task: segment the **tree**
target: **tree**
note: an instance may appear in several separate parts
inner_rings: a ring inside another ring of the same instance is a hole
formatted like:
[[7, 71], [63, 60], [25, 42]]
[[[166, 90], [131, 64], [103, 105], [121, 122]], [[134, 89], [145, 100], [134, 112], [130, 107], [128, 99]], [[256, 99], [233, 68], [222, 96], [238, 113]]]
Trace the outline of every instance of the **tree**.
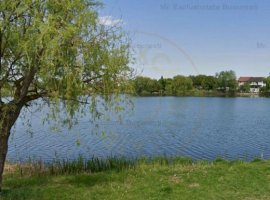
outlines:
[[228, 89], [231, 91], [235, 91], [237, 87], [237, 84], [236, 75], [234, 71], [230, 70], [231, 71], [223, 71], [217, 74], [216, 76], [218, 80], [218, 84], [220, 88], [221, 89], [225, 91]]
[[146, 92], [145, 91], [150, 93], [151, 92], [147, 90], [149, 90], [148, 85], [151, 80], [151, 79], [147, 77], [137, 76], [134, 81], [135, 94], [136, 93], [138, 95], [143, 95], [141, 94]]
[[166, 85], [166, 81], [163, 77], [162, 75], [161, 77], [158, 81], [161, 95], [163, 95], [165, 91]]
[[250, 91], [250, 83], [248, 82], [246, 83], [245, 83], [242, 85], [241, 85], [239, 89], [241, 93], [242, 92], [249, 93]]
[[173, 95], [173, 86], [172, 85], [173, 79], [169, 78], [166, 78], [165, 81], [165, 95]]
[[55, 102], [51, 106], [54, 111], [59, 111], [59, 105], [68, 113], [67, 118], [70, 122], [73, 118], [75, 111], [79, 109], [81, 103], [89, 103], [91, 113], [98, 113], [97, 99], [102, 99], [106, 102], [113, 101], [114, 93], [118, 94], [120, 84], [126, 81], [130, 72], [129, 64], [129, 45], [120, 26], [110, 26], [100, 23], [97, 10], [101, 5], [91, 0], [42, 0], [38, 1], [26, 0], [1, 0], [0, 5], [0, 191], [2, 187], [2, 177], [8, 146], [8, 141], [11, 129], [25, 106], [31, 106], [32, 100], [43, 99], [50, 102]]
[[200, 89], [209, 90], [213, 90], [217, 88], [217, 78], [212, 76], [203, 75], [199, 75], [197, 76], [190, 76], [191, 80], [192, 78], [193, 85], [195, 88]]
[[155, 93], [159, 93], [160, 87], [160, 86], [157, 80], [156, 79], [152, 79], [148, 77], [137, 76], [134, 81], [134, 85], [135, 91], [137, 95], [151, 95]]
[[203, 87], [206, 75], [198, 75], [196, 76], [188, 76], [192, 79], [193, 85], [194, 87], [198, 89], [202, 89]]
[[205, 89], [208, 90], [215, 90], [216, 89], [218, 85], [218, 81], [216, 77], [212, 76], [207, 76], [206, 82], [205, 85]]
[[270, 76], [266, 78], [265, 78], [264, 82], [266, 83], [266, 88], [269, 93], [270, 89]]
[[173, 95], [181, 95], [185, 94], [185, 93], [193, 88], [193, 84], [191, 78], [179, 75], [178, 75], [173, 78], [172, 83]]
[[266, 84], [263, 88], [262, 87], [260, 92], [265, 95], [268, 96], [270, 95], [270, 76], [264, 79], [264, 83]]

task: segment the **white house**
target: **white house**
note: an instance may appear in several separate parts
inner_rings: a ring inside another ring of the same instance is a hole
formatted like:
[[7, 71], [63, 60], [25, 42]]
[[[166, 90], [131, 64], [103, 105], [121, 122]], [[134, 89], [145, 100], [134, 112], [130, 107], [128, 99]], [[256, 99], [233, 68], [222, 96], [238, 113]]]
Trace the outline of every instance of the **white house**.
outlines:
[[261, 88], [266, 86], [266, 82], [265, 84], [264, 79], [263, 77], [240, 77], [238, 81], [238, 83], [239, 87], [247, 83], [250, 85], [250, 92], [253, 93], [259, 93], [260, 89]]

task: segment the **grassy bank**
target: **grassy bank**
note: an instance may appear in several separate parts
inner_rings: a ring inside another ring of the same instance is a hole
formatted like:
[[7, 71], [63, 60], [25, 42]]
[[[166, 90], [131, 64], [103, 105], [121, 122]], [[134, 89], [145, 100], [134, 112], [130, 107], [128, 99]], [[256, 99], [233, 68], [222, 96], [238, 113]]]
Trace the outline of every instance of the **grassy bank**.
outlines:
[[194, 163], [187, 159], [178, 159], [174, 160], [162, 159], [158, 159], [154, 161], [148, 161], [142, 160], [130, 163], [126, 162], [111, 161], [113, 164], [98, 161], [103, 167], [93, 168], [93, 165], [87, 167], [86, 162], [79, 161], [65, 164], [66, 168], [60, 166], [59, 164], [54, 166], [54, 172], [49, 168], [41, 164], [24, 166], [8, 166], [4, 178], [4, 189], [0, 197], [2, 200], [11, 199], [94, 199], [244, 199], [249, 200], [254, 199], [270, 199], [270, 161], [262, 161], [246, 162], [238, 161], [230, 162], [219, 160], [212, 162], [198, 162]]

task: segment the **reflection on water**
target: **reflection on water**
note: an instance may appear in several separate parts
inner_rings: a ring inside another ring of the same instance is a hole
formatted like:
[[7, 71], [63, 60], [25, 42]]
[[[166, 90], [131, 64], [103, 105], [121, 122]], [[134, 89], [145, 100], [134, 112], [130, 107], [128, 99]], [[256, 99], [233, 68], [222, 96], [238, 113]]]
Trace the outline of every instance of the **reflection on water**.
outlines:
[[102, 157], [111, 156], [124, 156], [129, 157], [152, 156], [187, 156], [197, 159], [206, 159], [210, 160], [220, 156], [230, 159], [250, 159], [256, 157], [270, 158], [270, 99], [264, 98], [204, 98], [182, 97], [148, 97], [144, 98], [134, 98], [134, 109], [132, 113], [126, 114], [121, 122], [112, 117], [111, 121], [98, 121], [98, 129], [90, 122], [86, 119], [81, 119], [78, 125], [69, 130], [63, 129], [59, 132], [52, 132], [48, 126], [42, 124], [42, 117], [39, 113], [29, 114], [26, 113], [26, 118], [31, 119], [32, 125], [31, 130], [32, 134], [29, 133], [28, 129], [21, 120], [17, 124], [10, 142], [10, 147], [8, 157], [9, 160], [18, 160], [23, 161], [30, 158], [50, 161], [56, 158], [61, 159], [66, 158], [71, 159], [76, 158], [81, 155], [87, 158], [94, 156]]

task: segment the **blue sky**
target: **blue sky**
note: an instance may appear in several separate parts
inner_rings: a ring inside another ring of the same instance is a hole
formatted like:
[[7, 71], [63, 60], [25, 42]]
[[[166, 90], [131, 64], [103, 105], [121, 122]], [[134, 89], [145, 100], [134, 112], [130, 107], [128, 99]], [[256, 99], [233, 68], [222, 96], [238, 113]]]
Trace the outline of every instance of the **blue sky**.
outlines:
[[193, 74], [206, 74], [213, 75], [217, 72], [224, 70], [234, 70], [238, 76], [267, 76], [270, 72], [270, 1], [266, 0], [229, 0], [225, 1], [201, 0], [138, 0], [134, 1], [130, 0], [103, 0], [104, 8], [100, 13], [101, 16], [107, 16], [107, 20], [122, 20], [124, 29], [128, 32], [132, 40], [132, 44], [136, 61], [133, 67], [137, 69], [138, 73], [147, 76], [158, 78], [162, 75], [166, 77], [171, 77], [178, 74], [188, 75]]

